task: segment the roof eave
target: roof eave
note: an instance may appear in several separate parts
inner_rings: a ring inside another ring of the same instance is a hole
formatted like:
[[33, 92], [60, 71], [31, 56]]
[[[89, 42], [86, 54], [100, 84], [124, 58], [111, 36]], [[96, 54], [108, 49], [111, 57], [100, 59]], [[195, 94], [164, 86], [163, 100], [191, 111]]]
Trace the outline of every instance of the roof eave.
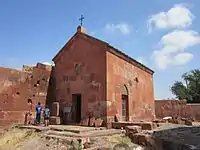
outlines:
[[60, 50], [56, 55], [57, 56], [53, 56], [55, 57], [51, 60], [55, 63], [56, 60], [60, 55], [66, 46], [68, 46], [77, 35], [77, 31], [67, 42]]
[[115, 48], [108, 43], [99, 39], [96, 38], [90, 35], [83, 33], [81, 34], [85, 35], [90, 38], [94, 40], [96, 40], [104, 44], [113, 49], [119, 53], [123, 55], [127, 58], [131, 60], [132, 61], [133, 61], [138, 64], [142, 66], [143, 67], [148, 70], [149, 73], [153, 75], [155, 72], [151, 69], [139, 62], [126, 54], [119, 50]]
[[155, 72], [154, 71], [143, 64], [134, 59], [121, 51], [108, 44], [108, 47], [115, 50], [116, 52], [120, 54], [129, 59], [129, 60], [134, 62], [138, 64], [142, 67], [143, 67], [148, 70], [148, 72], [152, 74], [152, 76]]

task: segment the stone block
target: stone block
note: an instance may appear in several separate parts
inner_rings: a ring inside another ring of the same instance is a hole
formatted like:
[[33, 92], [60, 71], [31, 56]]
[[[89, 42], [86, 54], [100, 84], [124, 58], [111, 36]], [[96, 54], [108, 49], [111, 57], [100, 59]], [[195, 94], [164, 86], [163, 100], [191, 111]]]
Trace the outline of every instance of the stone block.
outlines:
[[112, 123], [110, 122], [106, 124], [107, 129], [111, 129], [112, 127]]
[[34, 124], [35, 117], [30, 113], [29, 112], [25, 114], [25, 119], [24, 124], [26, 125], [30, 125]]
[[153, 128], [153, 124], [151, 123], [142, 123], [141, 126], [142, 130], [152, 130]]
[[139, 145], [146, 146], [147, 144], [147, 140], [144, 134], [137, 134], [138, 142]]
[[172, 123], [177, 124], [178, 124], [178, 120], [177, 119], [173, 119]]
[[152, 122], [154, 123], [152, 125], [153, 129], [154, 129], [158, 127], [159, 127], [159, 123]]
[[142, 128], [139, 126], [125, 126], [125, 130], [127, 135], [130, 136], [128, 135], [138, 133], [142, 131]]
[[140, 143], [138, 141], [137, 134], [132, 134], [128, 136], [130, 137], [132, 142], [136, 144]]
[[93, 118], [90, 118], [89, 125], [90, 126], [94, 126], [95, 121], [95, 117], [91, 117]]
[[95, 120], [95, 127], [100, 127], [102, 125], [103, 121], [101, 118], [99, 118]]
[[59, 116], [59, 102], [53, 102], [52, 107], [51, 116]]
[[86, 126], [90, 125], [89, 124], [89, 118], [85, 118], [84, 120], [83, 118], [81, 125]]
[[144, 134], [140, 133], [135, 133], [137, 134], [132, 134], [132, 138], [131, 139], [133, 143], [143, 146], [152, 146], [153, 143], [149, 135]]
[[177, 123], [183, 125], [185, 125], [185, 121], [181, 119], [177, 119]]
[[192, 121], [188, 120], [185, 120], [185, 125], [193, 126], [192, 125]]
[[60, 117], [51, 116], [49, 120], [50, 124], [53, 125], [60, 125]]
[[186, 118], [181, 118], [179, 122], [180, 122], [184, 125], [188, 125], [191, 126], [192, 125], [192, 121]]

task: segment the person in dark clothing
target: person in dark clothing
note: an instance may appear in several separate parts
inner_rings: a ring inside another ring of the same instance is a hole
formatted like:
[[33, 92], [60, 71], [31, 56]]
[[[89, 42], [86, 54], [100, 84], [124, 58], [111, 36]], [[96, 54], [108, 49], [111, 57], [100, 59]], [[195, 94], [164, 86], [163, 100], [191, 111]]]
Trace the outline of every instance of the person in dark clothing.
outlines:
[[38, 102], [38, 105], [36, 107], [36, 124], [39, 125], [40, 123], [42, 110], [43, 109], [40, 102]]
[[46, 105], [46, 107], [44, 111], [44, 116], [45, 126], [48, 126], [49, 124], [50, 110], [48, 107], [48, 105]]

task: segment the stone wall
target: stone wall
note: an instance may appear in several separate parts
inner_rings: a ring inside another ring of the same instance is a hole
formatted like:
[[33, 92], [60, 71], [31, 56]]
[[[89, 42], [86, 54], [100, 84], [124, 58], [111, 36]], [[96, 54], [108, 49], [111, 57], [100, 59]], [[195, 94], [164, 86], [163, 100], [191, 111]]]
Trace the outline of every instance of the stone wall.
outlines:
[[[25, 66], [22, 70], [18, 70], [6, 68], [0, 68], [0, 126], [3, 126], [14, 123], [22, 123], [24, 122], [25, 114], [27, 111], [35, 111], [35, 107], [34, 107], [39, 101], [44, 107], [45, 105], [47, 100], [50, 104], [52, 100], [53, 101], [54, 101], [53, 92], [51, 91], [54, 91], [52, 87], [53, 83], [49, 85], [49, 81], [51, 76], [52, 71], [50, 66], [47, 66], [40, 63], [39, 63], [35, 66], [31, 67]], [[47, 93], [51, 93], [51, 95], [47, 96]], [[30, 105], [27, 103], [29, 102], [33, 103]], [[47, 91], [49, 90], [50, 92]]]
[[162, 118], [168, 116], [175, 116], [173, 117], [179, 116], [185, 118], [190, 118], [194, 120], [200, 121], [200, 104], [187, 104], [186, 101], [180, 100], [155, 100], [155, 109], [156, 117], [158, 118]]
[[[102, 117], [106, 116], [106, 96], [105, 98], [106, 92], [106, 63], [105, 46], [100, 42], [92, 40], [86, 36], [82, 34], [79, 35], [72, 38], [67, 45], [63, 47], [63, 48], [59, 54], [54, 60], [55, 64], [56, 90], [56, 99], [60, 104], [60, 110], [65, 112], [66, 108], [70, 108], [74, 109], [73, 101], [72, 98], [72, 94], [81, 94], [81, 119], [87, 118], [90, 112], [94, 117]], [[75, 111], [71, 111], [71, 113], [64, 113], [62, 117], [65, 124], [75, 120], [73, 116], [76, 116]]]
[[113, 118], [117, 114], [121, 119], [122, 115], [122, 94], [125, 94], [124, 93], [128, 95], [128, 111], [129, 121], [144, 120], [151, 120], [155, 117], [154, 98], [153, 78], [153, 74], [143, 70], [141, 68], [137, 67], [137, 63], [134, 64], [126, 61], [125, 60], [120, 58], [114, 54], [110, 52], [111, 50], [107, 52], [107, 93], [108, 113], [107, 111], [108, 117]]

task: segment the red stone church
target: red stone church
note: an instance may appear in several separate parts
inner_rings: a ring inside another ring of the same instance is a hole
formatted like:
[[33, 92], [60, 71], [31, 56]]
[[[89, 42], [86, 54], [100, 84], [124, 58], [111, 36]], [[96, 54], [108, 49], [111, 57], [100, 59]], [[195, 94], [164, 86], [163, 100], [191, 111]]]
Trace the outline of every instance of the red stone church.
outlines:
[[[64, 46], [53, 59], [55, 66], [56, 90], [56, 101], [60, 103], [60, 108], [65, 116], [63, 116], [66, 122], [80, 122], [83, 118], [87, 118], [89, 114], [97, 118], [102, 118], [107, 123], [113, 120], [114, 116], [118, 116], [119, 120], [124, 121], [151, 120], [155, 117], [154, 102], [153, 71], [117, 49], [105, 42], [88, 35], [83, 27], [79, 26], [76, 33], [72, 37]], [[67, 116], [70, 112], [71, 116]]]

